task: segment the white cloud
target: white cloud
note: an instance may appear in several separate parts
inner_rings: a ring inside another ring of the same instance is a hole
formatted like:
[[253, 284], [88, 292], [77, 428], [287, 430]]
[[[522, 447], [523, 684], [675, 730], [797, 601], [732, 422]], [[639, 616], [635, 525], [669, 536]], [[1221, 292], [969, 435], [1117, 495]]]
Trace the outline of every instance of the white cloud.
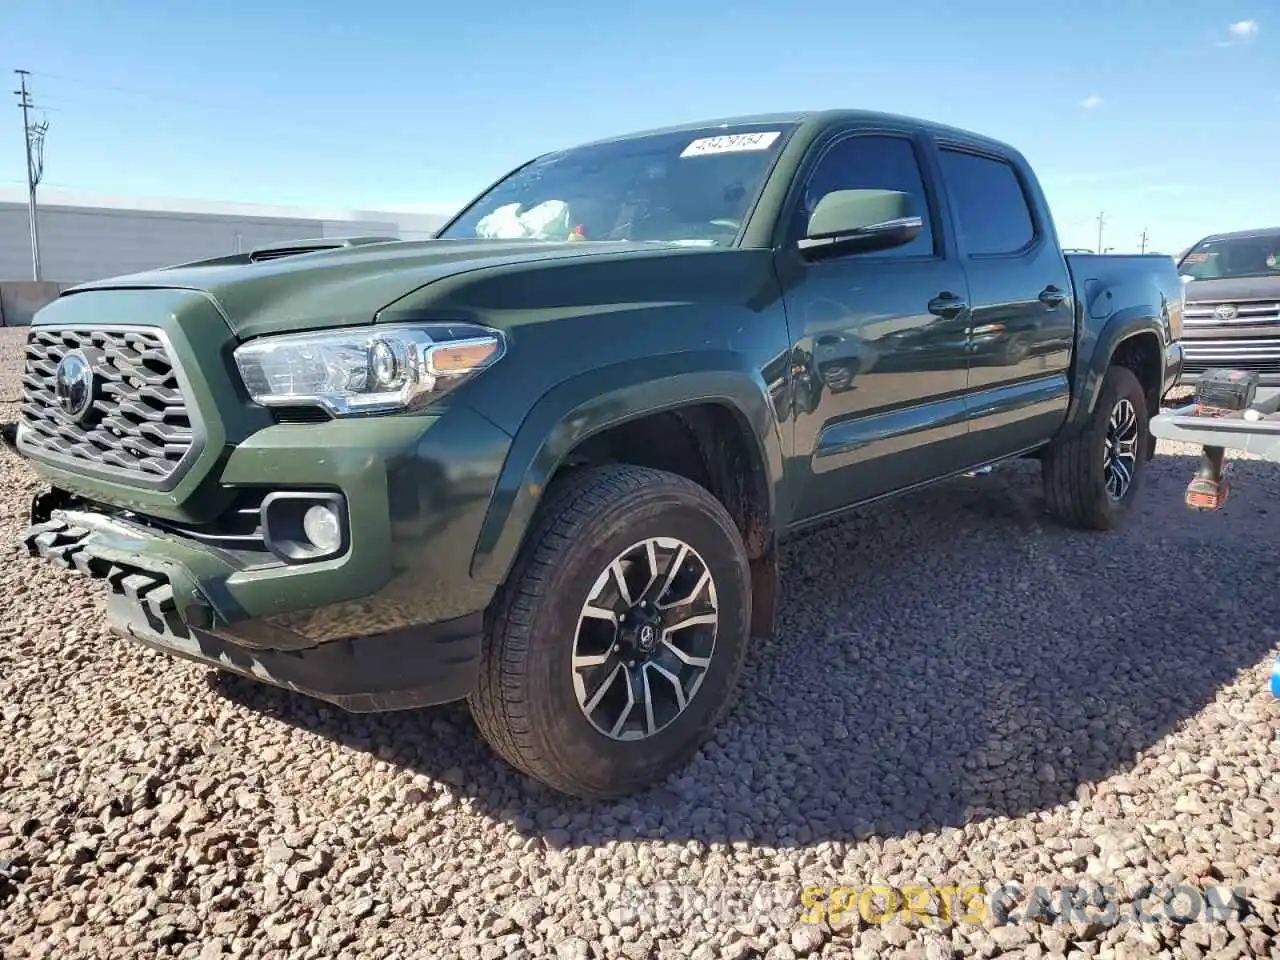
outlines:
[[1257, 21], [1250, 19], [1246, 19], [1231, 24], [1228, 29], [1233, 36], [1239, 39], [1245, 40], [1250, 39], [1258, 33], [1259, 27]]
[[1079, 106], [1086, 110], [1092, 110], [1102, 104], [1103, 98], [1095, 94], [1086, 97], [1079, 102]]

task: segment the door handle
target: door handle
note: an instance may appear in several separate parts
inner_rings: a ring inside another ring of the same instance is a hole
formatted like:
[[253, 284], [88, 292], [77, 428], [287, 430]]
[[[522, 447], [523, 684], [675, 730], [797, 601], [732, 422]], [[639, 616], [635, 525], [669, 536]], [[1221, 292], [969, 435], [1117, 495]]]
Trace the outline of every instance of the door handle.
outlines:
[[1067, 294], [1055, 285], [1051, 284], [1041, 291], [1038, 298], [1041, 302], [1051, 307], [1056, 307], [1060, 305], [1065, 301]]
[[968, 304], [961, 298], [950, 292], [944, 291], [928, 302], [927, 308], [930, 313], [946, 319], [954, 318], [968, 308]]

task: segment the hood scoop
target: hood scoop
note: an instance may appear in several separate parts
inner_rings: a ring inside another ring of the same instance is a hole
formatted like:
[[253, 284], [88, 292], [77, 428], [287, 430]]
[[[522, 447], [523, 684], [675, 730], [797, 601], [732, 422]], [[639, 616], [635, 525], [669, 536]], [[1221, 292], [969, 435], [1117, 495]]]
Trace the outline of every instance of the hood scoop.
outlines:
[[367, 236], [361, 237], [310, 239], [283, 242], [253, 249], [248, 255], [248, 261], [252, 263], [269, 261], [285, 257], [329, 250], [348, 248], [367, 244], [397, 241], [398, 237]]

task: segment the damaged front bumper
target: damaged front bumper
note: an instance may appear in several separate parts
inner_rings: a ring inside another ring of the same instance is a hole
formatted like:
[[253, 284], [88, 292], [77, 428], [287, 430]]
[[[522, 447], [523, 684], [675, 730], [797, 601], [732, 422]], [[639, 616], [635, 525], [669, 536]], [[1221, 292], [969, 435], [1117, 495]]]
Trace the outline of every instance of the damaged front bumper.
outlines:
[[32, 523], [20, 537], [30, 554], [105, 583], [108, 589], [107, 616], [113, 631], [157, 650], [324, 700], [350, 712], [370, 712], [412, 708], [462, 699], [472, 690], [478, 673], [482, 612], [432, 623], [403, 625], [357, 636], [345, 636], [320, 643], [273, 623], [269, 618], [245, 618], [226, 586], [238, 571], [231, 556], [196, 543], [151, 535], [143, 528], [97, 511], [50, 507], [38, 496], [33, 504]]

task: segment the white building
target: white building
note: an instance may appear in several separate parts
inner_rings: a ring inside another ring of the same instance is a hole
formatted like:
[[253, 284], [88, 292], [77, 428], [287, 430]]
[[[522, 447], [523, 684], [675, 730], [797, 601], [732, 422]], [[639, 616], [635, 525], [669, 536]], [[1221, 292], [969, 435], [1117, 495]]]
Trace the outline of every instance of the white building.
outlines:
[[[319, 209], [251, 204], [95, 195], [40, 188], [38, 220], [42, 280], [65, 285], [149, 269], [207, 257], [227, 255], [286, 240], [371, 235], [408, 239], [427, 239], [445, 222], [448, 211], [426, 212]], [[26, 193], [22, 187], [0, 187], [0, 281], [24, 281], [33, 279]]]

